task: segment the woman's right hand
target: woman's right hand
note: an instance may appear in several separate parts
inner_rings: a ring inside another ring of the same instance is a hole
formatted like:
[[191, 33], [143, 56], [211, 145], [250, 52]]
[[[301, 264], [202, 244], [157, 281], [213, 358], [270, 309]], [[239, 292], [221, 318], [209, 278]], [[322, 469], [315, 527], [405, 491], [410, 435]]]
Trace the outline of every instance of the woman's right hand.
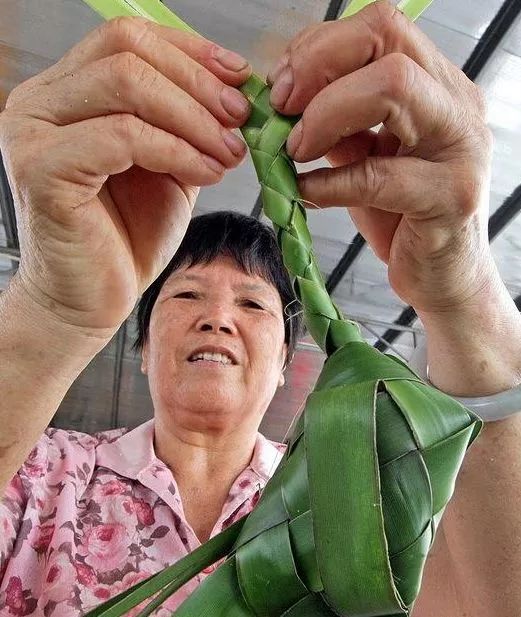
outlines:
[[138, 297], [162, 271], [176, 251], [187, 229], [199, 187], [218, 182], [227, 170], [239, 164], [245, 153], [245, 144], [228, 129], [242, 125], [250, 112], [247, 101], [237, 89], [252, 72], [244, 59], [204, 39], [155, 24], [139, 18], [117, 18], [96, 29], [52, 67], [14, 89], [0, 117], [0, 145], [14, 197], [22, 256], [16, 282], [32, 300], [68, 325], [94, 332], [115, 331], [133, 308]]

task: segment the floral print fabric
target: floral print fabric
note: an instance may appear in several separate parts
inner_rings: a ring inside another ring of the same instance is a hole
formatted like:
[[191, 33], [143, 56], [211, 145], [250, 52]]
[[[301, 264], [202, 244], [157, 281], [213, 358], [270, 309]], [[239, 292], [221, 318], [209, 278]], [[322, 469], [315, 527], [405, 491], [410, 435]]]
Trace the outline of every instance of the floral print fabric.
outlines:
[[[78, 617], [115, 595], [180, 559], [200, 545], [184, 514], [176, 483], [169, 468], [155, 456], [153, 445], [154, 424], [152, 420], [131, 431], [119, 429], [93, 435], [48, 428], [9, 485], [0, 504], [0, 616]], [[285, 447], [258, 435], [251, 463], [235, 481], [211, 536], [215, 535], [252, 510], [262, 489], [275, 470]], [[160, 617], [168, 616], [214, 568], [210, 567], [183, 587], [154, 614]], [[130, 613], [137, 614], [142, 605]]]

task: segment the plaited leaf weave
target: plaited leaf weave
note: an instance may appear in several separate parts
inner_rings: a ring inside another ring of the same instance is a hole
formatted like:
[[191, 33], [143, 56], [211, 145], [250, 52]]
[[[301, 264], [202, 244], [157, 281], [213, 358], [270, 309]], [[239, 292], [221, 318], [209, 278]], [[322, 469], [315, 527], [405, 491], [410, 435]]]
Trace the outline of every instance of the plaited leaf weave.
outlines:
[[313, 253], [312, 242], [307, 225], [305, 211], [301, 204], [296, 181], [295, 165], [285, 152], [285, 142], [293, 124], [291, 120], [276, 113], [269, 104], [270, 90], [262, 80], [254, 75], [248, 81], [242, 89], [252, 105], [252, 113], [242, 132], [248, 145], [261, 187], [264, 214], [273, 222], [286, 267], [293, 278], [295, 291], [301, 301], [306, 325], [314, 339], [325, 352], [330, 353], [352, 340], [362, 341], [358, 326], [353, 322], [345, 320], [325, 289], [324, 282]]
[[[178, 617], [324, 617], [328, 616], [367, 617], [409, 615], [419, 591], [426, 558], [446, 506], [454, 490], [456, 477], [467, 449], [481, 430], [481, 420], [453, 399], [421, 381], [405, 364], [393, 356], [381, 354], [364, 341], [356, 324], [344, 318], [327, 293], [315, 259], [305, 213], [298, 192], [295, 166], [285, 151], [285, 141], [295, 121], [274, 113], [269, 104], [269, 88], [255, 75], [242, 88], [252, 105], [252, 114], [243, 130], [261, 185], [264, 212], [273, 223], [284, 260], [302, 304], [306, 326], [328, 358], [290, 438], [287, 451], [252, 513], [171, 567], [128, 590], [88, 614], [92, 617], [117, 617], [156, 593], [154, 602], [140, 615], [148, 615], [185, 582], [209, 565], [226, 556], [225, 560], [174, 613]], [[178, 17], [164, 19], [165, 6], [154, 0], [125, 0], [85, 0], [103, 15], [140, 14], [181, 28]], [[415, 16], [419, 13], [419, 1], [414, 1]]]

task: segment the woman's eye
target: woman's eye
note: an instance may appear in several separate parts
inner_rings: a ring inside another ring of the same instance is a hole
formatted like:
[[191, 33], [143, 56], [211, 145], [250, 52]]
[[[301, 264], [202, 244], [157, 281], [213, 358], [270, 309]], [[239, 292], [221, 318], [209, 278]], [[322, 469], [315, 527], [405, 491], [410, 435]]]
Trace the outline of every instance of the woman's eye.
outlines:
[[173, 296], [177, 298], [193, 299], [197, 297], [196, 293], [192, 291], [184, 291], [178, 293]]
[[263, 306], [252, 300], [244, 300], [243, 303], [247, 307], [256, 309], [263, 310]]

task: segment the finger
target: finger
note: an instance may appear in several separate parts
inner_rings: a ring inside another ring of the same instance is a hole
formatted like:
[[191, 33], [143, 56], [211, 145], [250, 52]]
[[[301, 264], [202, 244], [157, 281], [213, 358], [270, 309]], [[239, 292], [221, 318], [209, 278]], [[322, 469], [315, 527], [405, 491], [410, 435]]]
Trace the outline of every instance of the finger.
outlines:
[[[453, 99], [447, 91], [420, 67], [404, 54], [390, 54], [371, 64], [334, 82], [317, 94], [305, 110], [302, 118], [293, 129], [287, 141], [287, 152], [299, 162], [314, 160], [325, 154], [341, 139], [382, 123], [404, 145], [413, 149], [417, 147], [422, 139], [429, 137], [429, 149], [434, 151], [455, 140], [457, 130], [464, 130]], [[426, 150], [423, 155], [430, 154]]]
[[[405, 214], [412, 219], [424, 220], [445, 214], [449, 204], [457, 203], [457, 196], [459, 191], [442, 165], [409, 157], [380, 158], [371, 157], [355, 164], [333, 169], [323, 168], [299, 175], [299, 189], [303, 198], [323, 207], [342, 205], [356, 208], [367, 206], [393, 213]], [[461, 210], [455, 214], [462, 215]]]
[[277, 70], [271, 101], [278, 110], [291, 115], [300, 114], [316, 94], [330, 83], [341, 77], [369, 64], [387, 54], [395, 52], [407, 55], [455, 95], [478, 101], [479, 95], [476, 88], [459, 69], [449, 62], [421, 30], [392, 5], [386, 2], [375, 2], [350, 18], [310, 27], [293, 40], [286, 53], [289, 59], [283, 71]]
[[[39, 76], [33, 85], [49, 85], [52, 81], [74, 74], [81, 68], [102, 59], [125, 52], [133, 53], [188, 93], [202, 104], [224, 125], [237, 127], [243, 124], [249, 115], [250, 107], [246, 98], [232, 86], [242, 85], [251, 72], [251, 67], [234, 53], [219, 47], [206, 39], [161, 26], [140, 18], [118, 18], [93, 31], [79, 44], [70, 50], [61, 61]], [[243, 65], [244, 69], [233, 71], [224, 65], [233, 66]]]
[[[131, 114], [115, 114], [91, 119], [57, 128], [50, 132], [54, 143], [46, 145], [54, 152], [53, 157], [43, 157], [38, 169], [42, 179], [42, 183], [53, 197], [50, 201], [55, 201], [62, 187], [66, 195], [75, 194], [79, 204], [98, 193], [108, 176], [120, 173], [136, 165], [152, 172], [165, 173], [188, 185], [201, 186], [214, 184], [222, 178], [225, 168], [216, 160], [200, 152], [183, 139], [148, 124]], [[81, 144], [81, 158], [78, 153], [78, 144]]]
[[242, 86], [252, 73], [252, 68], [248, 61], [238, 53], [220, 46], [200, 36], [195, 35], [152, 23], [150, 27], [159, 37], [167, 41], [181, 50], [188, 56], [206, 68], [222, 81], [227, 84], [236, 87]]
[[205, 107], [196, 101], [187, 93], [137, 56], [128, 51], [87, 64], [72, 74], [53, 82], [49, 89], [49, 94], [42, 104], [37, 96], [33, 105], [38, 105], [32, 112], [34, 116], [57, 125], [67, 125], [101, 115], [124, 113], [134, 114], [149, 124], [169, 132], [191, 143], [195, 148], [217, 159], [227, 167], [235, 167], [245, 154], [246, 147], [243, 141], [229, 130], [221, 125]]
[[151, 35], [161, 39], [163, 43], [163, 51], [161, 55], [165, 56], [172, 51], [171, 46], [175, 47], [216, 74], [219, 79], [236, 87], [243, 84], [251, 73], [251, 67], [247, 61], [236, 53], [221, 47], [203, 37], [160, 25], [140, 17], [119, 17], [106, 22], [91, 32], [79, 43], [70, 49], [59, 62], [45, 72], [52, 78], [69, 72], [89, 62], [123, 51], [131, 51], [139, 55], [148, 53], [148, 47], [152, 40]]
[[[126, 172], [112, 176], [99, 193], [99, 197], [110, 215], [122, 220], [131, 242], [135, 262], [139, 270], [139, 283], [155, 279], [165, 267], [179, 246], [185, 233], [198, 192], [196, 187], [184, 185], [170, 175], [151, 172], [140, 167], [135, 166]], [[92, 224], [99, 230], [99, 213], [91, 212]], [[82, 219], [82, 230], [86, 227]]]
[[[370, 156], [394, 156], [398, 147], [396, 137], [382, 128], [378, 133], [371, 131], [364, 131], [343, 139], [325, 156], [333, 167], [340, 167], [362, 161]], [[399, 213], [388, 212], [370, 207], [348, 207], [350, 216], [359, 232], [369, 244], [379, 258], [387, 264], [389, 260], [390, 239], [392, 239], [402, 217]], [[305, 201], [303, 203], [305, 207], [313, 207]], [[377, 216], [377, 224], [374, 223]]]
[[375, 155], [375, 150], [379, 135], [372, 131], [367, 130], [342, 139], [326, 154], [326, 158], [333, 167], [337, 167], [351, 164], [367, 157]]

